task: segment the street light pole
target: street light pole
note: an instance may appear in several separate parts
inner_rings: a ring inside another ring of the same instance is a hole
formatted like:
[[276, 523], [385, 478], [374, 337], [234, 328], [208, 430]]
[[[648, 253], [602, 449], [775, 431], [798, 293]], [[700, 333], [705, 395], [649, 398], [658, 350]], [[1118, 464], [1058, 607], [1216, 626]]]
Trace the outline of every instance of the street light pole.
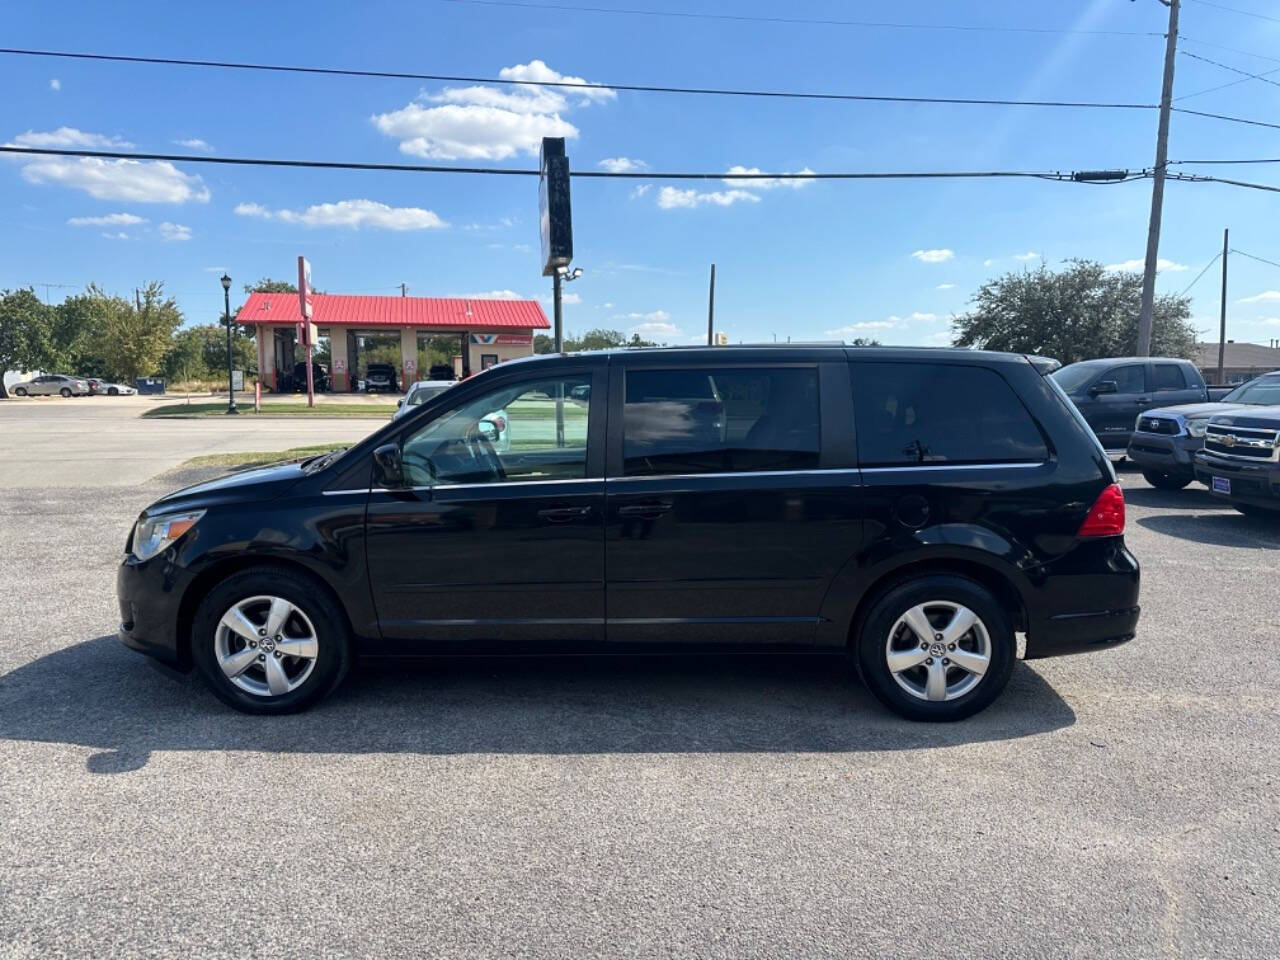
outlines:
[[224, 319], [226, 326], [229, 402], [226, 415], [238, 415], [234, 393], [233, 362], [231, 320], [229, 306], [229, 291], [232, 281], [228, 274], [224, 273], [220, 280], [224, 291]]

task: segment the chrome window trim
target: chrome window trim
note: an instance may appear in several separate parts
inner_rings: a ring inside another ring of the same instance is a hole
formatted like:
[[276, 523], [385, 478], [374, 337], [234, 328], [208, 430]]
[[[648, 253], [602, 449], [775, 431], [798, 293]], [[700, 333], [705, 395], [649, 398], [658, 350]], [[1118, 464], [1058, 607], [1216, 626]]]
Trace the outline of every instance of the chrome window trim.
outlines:
[[322, 491], [322, 496], [333, 496], [359, 494], [368, 494], [372, 492], [373, 488], [351, 488], [349, 489], [326, 490]]
[[934, 471], [946, 469], [953, 470], [1027, 469], [1036, 469], [1050, 465], [1051, 460], [1028, 462], [999, 462], [960, 464], [952, 464], [945, 462], [935, 462], [897, 466], [883, 466], [862, 468], [864, 472], [872, 473], [881, 472], [924, 471]]
[[660, 473], [606, 478], [606, 483], [618, 483], [637, 482], [649, 480], [687, 480], [705, 478], [719, 479], [742, 477], [795, 476], [858, 474], [860, 469], [855, 468], [819, 468], [799, 470], [776, 470], [688, 473]]

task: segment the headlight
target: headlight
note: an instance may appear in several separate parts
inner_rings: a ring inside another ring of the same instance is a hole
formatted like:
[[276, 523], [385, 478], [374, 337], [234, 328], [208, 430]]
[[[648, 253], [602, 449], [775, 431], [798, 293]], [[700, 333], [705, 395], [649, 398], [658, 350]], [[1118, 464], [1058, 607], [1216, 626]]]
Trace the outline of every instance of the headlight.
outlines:
[[133, 554], [140, 560], [147, 560], [157, 555], [188, 532], [204, 514], [204, 510], [183, 513], [165, 515], [139, 520], [136, 525], [133, 536]]
[[1202, 419], [1190, 419], [1186, 421], [1186, 429], [1189, 436], [1196, 438], [1202, 438], [1205, 436], [1208, 423], [1208, 418]]

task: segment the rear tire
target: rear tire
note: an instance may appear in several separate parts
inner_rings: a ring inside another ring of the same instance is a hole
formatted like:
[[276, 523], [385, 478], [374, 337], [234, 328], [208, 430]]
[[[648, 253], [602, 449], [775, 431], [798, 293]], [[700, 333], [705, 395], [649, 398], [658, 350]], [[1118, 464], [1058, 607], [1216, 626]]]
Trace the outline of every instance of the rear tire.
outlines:
[[119, 395], [119, 390], [114, 387], [108, 389], [107, 394], [111, 396], [115, 396]]
[[[191, 639], [192, 659], [203, 680], [217, 698], [245, 713], [275, 715], [305, 710], [334, 690], [349, 670], [351, 641], [343, 612], [325, 589], [306, 575], [282, 568], [259, 567], [235, 573], [214, 587], [201, 602], [194, 616]], [[272, 637], [264, 632], [278, 602], [290, 609]], [[297, 655], [276, 656], [276, 643], [285, 649], [297, 651]], [[240, 630], [231, 629], [230, 623], [242, 624]]]
[[1190, 483], [1192, 478], [1153, 470], [1144, 470], [1142, 472], [1143, 477], [1150, 485], [1158, 489], [1174, 491], [1183, 489]]
[[1008, 615], [992, 593], [976, 582], [957, 575], [933, 574], [917, 577], [891, 587], [874, 600], [854, 641], [858, 670], [872, 693], [886, 707], [907, 719], [929, 722], [955, 722], [981, 711], [996, 699], [1008, 682], [1016, 653], [1016, 640]]
[[64, 387], [59, 391], [61, 396], [64, 398], [70, 398], [72, 395], [72, 391], [68, 388]]
[[26, 389], [19, 387], [14, 390], [15, 396], [22, 397], [26, 397], [28, 394]]

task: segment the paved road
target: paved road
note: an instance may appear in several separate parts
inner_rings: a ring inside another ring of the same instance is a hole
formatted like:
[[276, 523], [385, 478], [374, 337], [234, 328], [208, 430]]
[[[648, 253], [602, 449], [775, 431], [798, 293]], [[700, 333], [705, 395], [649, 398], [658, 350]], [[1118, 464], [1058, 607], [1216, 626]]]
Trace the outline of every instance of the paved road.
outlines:
[[890, 717], [827, 660], [486, 662], [358, 674], [336, 698], [307, 715], [266, 721], [227, 712], [193, 681], [171, 682], [116, 643], [113, 574], [127, 525], [160, 487], [0, 492], [0, 957], [110, 956], [649, 957], [1274, 957], [1280, 933], [1280, 530], [1262, 530], [1196, 491], [1162, 494], [1129, 477], [1130, 543], [1144, 563], [1144, 615], [1138, 641], [1110, 652], [1018, 666], [1005, 698], [984, 714], [958, 726], [915, 726]]
[[192, 457], [205, 454], [236, 451], [270, 451], [311, 444], [331, 442], [345, 444], [360, 439], [386, 422], [385, 415], [374, 419], [289, 417], [275, 418], [212, 417], [185, 419], [141, 419], [140, 414], [155, 402], [180, 402], [180, 398], [99, 397], [70, 399], [54, 398], [0, 401], [0, 487], [72, 488], [78, 486], [132, 486], [146, 481]]

